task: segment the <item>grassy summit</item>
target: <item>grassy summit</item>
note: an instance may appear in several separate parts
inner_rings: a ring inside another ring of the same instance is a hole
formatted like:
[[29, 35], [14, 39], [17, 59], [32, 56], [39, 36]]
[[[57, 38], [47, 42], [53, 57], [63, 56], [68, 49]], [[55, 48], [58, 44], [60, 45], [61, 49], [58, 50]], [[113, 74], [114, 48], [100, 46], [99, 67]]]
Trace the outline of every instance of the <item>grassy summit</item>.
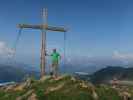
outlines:
[[57, 80], [52, 79], [48, 76], [44, 78], [43, 78], [40, 80], [29, 79], [25, 82], [18, 84], [14, 85], [10, 85], [6, 87], [1, 87], [0, 92], [0, 100], [122, 100], [117, 91], [113, 89], [110, 87], [100, 86], [96, 87], [94, 86], [90, 83], [80, 80], [78, 80], [70, 76], [63, 76], [61, 77]]

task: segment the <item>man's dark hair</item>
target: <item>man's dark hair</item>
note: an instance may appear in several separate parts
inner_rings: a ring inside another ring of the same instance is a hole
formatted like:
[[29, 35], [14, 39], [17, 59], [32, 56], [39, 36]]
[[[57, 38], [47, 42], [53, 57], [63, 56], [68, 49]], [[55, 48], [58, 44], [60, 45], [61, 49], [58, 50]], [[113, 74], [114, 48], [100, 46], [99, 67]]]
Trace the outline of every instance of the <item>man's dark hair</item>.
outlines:
[[56, 49], [53, 49], [53, 52], [56, 52]]

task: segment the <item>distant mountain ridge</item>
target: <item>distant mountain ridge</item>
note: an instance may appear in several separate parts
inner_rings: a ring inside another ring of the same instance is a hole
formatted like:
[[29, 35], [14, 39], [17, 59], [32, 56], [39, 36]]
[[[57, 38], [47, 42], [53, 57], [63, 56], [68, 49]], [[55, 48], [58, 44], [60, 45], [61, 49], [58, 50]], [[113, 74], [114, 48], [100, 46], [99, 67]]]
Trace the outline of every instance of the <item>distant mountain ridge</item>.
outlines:
[[24, 65], [20, 64], [8, 65], [4, 64], [0, 64], [0, 80], [1, 84], [3, 82], [18, 81], [17, 82], [22, 80], [25, 78], [23, 77], [34, 75], [34, 76], [38, 76], [38, 72], [31, 67], [27, 66], [23, 64]]
[[129, 67], [131, 68], [125, 68], [117, 66], [109, 66], [107, 67], [102, 69], [98, 71], [97, 71], [90, 76], [90, 80], [94, 83], [98, 84], [101, 83], [107, 83], [108, 81], [114, 79], [112, 78], [117, 78], [119, 80], [133, 80], [133, 68]]

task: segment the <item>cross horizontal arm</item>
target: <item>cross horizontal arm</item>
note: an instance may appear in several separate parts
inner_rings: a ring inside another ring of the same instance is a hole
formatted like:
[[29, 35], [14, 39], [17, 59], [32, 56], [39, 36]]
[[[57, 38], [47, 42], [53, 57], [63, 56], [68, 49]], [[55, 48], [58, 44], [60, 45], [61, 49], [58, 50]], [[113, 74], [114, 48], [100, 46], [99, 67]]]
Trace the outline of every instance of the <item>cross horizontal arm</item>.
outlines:
[[36, 29], [42, 30], [43, 29], [53, 31], [64, 32], [68, 31], [63, 27], [61, 27], [49, 26], [45, 24], [46, 25], [35, 25], [23, 24], [19, 24], [18, 27], [21, 28], [25, 28], [29, 29], [27, 28]]

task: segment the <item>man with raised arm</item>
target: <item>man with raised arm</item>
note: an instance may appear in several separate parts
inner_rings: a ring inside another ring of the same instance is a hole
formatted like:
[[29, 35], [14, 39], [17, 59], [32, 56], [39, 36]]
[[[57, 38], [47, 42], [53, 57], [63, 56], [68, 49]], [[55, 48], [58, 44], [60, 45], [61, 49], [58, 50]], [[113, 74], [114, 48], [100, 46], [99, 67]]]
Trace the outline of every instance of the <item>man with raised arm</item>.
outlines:
[[53, 78], [58, 78], [59, 70], [58, 66], [59, 68], [59, 62], [61, 58], [60, 54], [55, 50], [57, 49], [53, 49], [53, 51], [51, 55], [50, 54], [52, 62], [51, 68], [51, 72], [50, 73]]

